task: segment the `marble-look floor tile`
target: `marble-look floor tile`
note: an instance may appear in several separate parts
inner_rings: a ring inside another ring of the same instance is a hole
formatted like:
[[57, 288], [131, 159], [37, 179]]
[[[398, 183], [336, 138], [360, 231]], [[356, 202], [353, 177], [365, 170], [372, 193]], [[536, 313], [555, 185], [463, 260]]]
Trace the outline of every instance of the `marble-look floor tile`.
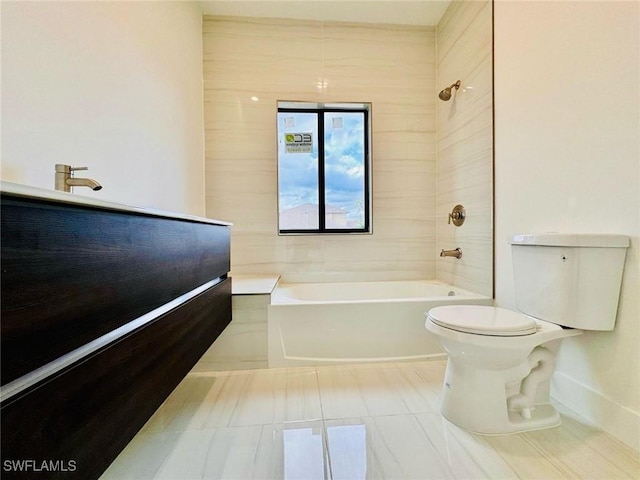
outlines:
[[254, 371], [248, 381], [242, 396], [229, 422], [229, 426], [260, 425], [287, 422], [296, 422], [322, 419], [322, 414], [315, 368], [301, 369], [274, 369]]
[[350, 371], [355, 381], [354, 386], [358, 391], [366, 407], [369, 416], [375, 416], [405, 414], [409, 413], [401, 394], [401, 390], [398, 387], [402, 385], [399, 381], [400, 377], [398, 370], [391, 366], [386, 367], [372, 368], [369, 366], [358, 366], [350, 369]]
[[443, 362], [415, 362], [409, 363], [318, 367], [318, 375], [324, 418], [345, 418], [366, 416], [397, 415], [411, 413], [433, 412], [439, 410], [441, 385], [445, 367]]
[[361, 392], [358, 386], [357, 379], [354, 373], [353, 368], [341, 367], [318, 367], [317, 371], [323, 416], [325, 418], [344, 418], [364, 416], [369, 416], [367, 408]]
[[286, 408], [284, 422], [294, 422], [318, 420], [322, 419], [322, 410], [318, 382], [317, 372], [315, 368], [291, 368], [287, 370], [286, 383], [286, 399], [285, 397]]
[[143, 428], [143, 432], [164, 431], [183, 431], [224, 426], [228, 425], [240, 401], [244, 396], [244, 391], [251, 376], [251, 371], [239, 371], [237, 372], [218, 372], [192, 373], [187, 376], [165, 402], [161, 406]]
[[268, 369], [268, 360], [261, 360], [253, 358], [246, 358], [234, 359], [228, 358], [226, 359], [216, 359], [212, 361], [201, 359], [193, 369], [194, 372], [202, 372], [200, 373], [215, 371], [251, 370], [252, 369]]
[[531, 445], [540, 456], [545, 458], [565, 474], [566, 478], [591, 479], [621, 479], [640, 478], [640, 458], [628, 447], [597, 429], [579, 421], [568, 412], [561, 415], [562, 427], [542, 430], [521, 434], [525, 441]]
[[217, 432], [215, 429], [205, 429], [201, 430], [192, 430], [180, 432], [174, 444], [154, 478], [160, 479], [175, 480], [179, 479], [186, 480], [199, 480], [205, 478], [205, 467], [208, 459], [210, 447]]
[[397, 364], [395, 368], [399, 371], [397, 381], [396, 387], [401, 393], [404, 402], [411, 413], [439, 412], [440, 408], [442, 387], [446, 365], [446, 361], [436, 361], [432, 362], [421, 362], [401, 363]]
[[323, 436], [322, 423], [318, 422], [280, 425], [259, 425], [239, 427], [229, 427], [212, 430], [185, 432], [177, 442], [173, 451], [155, 478], [168, 480], [211, 479], [276, 479], [281, 478], [304, 479], [324, 479], [328, 470], [323, 449]]
[[245, 388], [230, 421], [229, 426], [261, 425], [280, 421], [284, 418], [286, 385], [286, 372], [283, 368], [261, 372], [254, 371], [250, 376]]
[[555, 428], [506, 436], [481, 436], [464, 431], [442, 417], [438, 407], [445, 362], [409, 362], [405, 363], [296, 368], [249, 371], [190, 373], [102, 476], [106, 480], [139, 479], [253, 479], [355, 479], [364, 478], [411, 479], [447, 478], [462, 479], [536, 479], [640, 479], [640, 454], [588, 423], [561, 405], [562, 425]]
[[436, 450], [414, 415], [396, 415], [351, 419], [325, 420], [328, 450], [332, 479], [380, 478], [389, 479], [432, 479], [453, 478], [451, 471]]
[[561, 404], [557, 404], [556, 407], [560, 412], [562, 420], [562, 424], [561, 428], [571, 433], [575, 439], [581, 443], [587, 445], [592, 449], [622, 470], [632, 478], [640, 478], [640, 454], [620, 441], [603, 431], [592, 425], [582, 417]]
[[168, 432], [173, 432], [182, 431], [187, 428], [194, 414], [205, 400], [217, 378], [187, 375], [174, 390], [170, 395], [143, 427], [141, 433]]
[[166, 458], [170, 455], [178, 441], [180, 434], [176, 432], [157, 432], [153, 433], [138, 433], [103, 474], [100, 480], [145, 480], [154, 479], [164, 463]]
[[448, 466], [454, 478], [459, 479], [496, 479], [519, 478], [514, 470], [488, 445], [481, 438], [477, 438], [452, 424], [445, 419], [438, 413], [427, 413], [425, 414], [417, 414], [416, 417], [424, 431], [442, 459]]
[[484, 436], [478, 441], [486, 441], [521, 478], [554, 480], [555, 479], [578, 478], [569, 476], [567, 470], [553, 463], [547, 458], [543, 456], [528, 442], [524, 439], [521, 434], [509, 435]]

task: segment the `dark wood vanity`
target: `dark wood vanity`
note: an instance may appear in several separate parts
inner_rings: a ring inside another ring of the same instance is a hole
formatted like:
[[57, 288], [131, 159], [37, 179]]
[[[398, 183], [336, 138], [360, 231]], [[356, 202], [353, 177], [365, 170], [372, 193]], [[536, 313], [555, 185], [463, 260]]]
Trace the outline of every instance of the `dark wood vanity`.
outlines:
[[1, 206], [1, 432], [2, 478], [98, 478], [231, 321], [230, 225], [223, 222], [116, 205], [98, 201], [82, 202], [77, 196], [53, 192], [44, 196], [39, 189], [15, 188], [3, 183]]

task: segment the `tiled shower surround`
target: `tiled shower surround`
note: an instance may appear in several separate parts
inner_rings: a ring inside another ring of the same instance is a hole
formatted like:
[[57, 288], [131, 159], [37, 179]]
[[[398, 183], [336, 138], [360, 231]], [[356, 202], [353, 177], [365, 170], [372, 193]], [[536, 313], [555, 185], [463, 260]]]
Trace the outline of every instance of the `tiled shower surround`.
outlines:
[[[437, 105], [437, 195], [436, 204], [438, 249], [460, 247], [464, 253], [462, 259], [453, 262], [451, 258], [437, 258], [437, 278], [442, 281], [487, 295], [492, 296], [493, 235], [492, 230], [492, 156], [493, 152], [492, 61], [491, 2], [452, 2], [439, 24], [437, 30], [437, 86], [441, 89], [461, 79], [461, 86], [448, 102], [439, 101]], [[458, 227], [447, 223], [448, 215], [455, 204], [463, 204], [467, 214], [464, 225]]]
[[[205, 16], [203, 26], [206, 180], [206, 215], [232, 220], [232, 272], [244, 274], [280, 274], [289, 279], [303, 274], [306, 280], [378, 280], [438, 278], [437, 255], [440, 248], [467, 247], [462, 260], [444, 259], [456, 267], [454, 276], [470, 289], [491, 295], [491, 152], [482, 151], [482, 165], [473, 165], [473, 180], [462, 180], [460, 193], [452, 191], [462, 174], [468, 150], [478, 148], [474, 140], [467, 146], [464, 135], [444, 133], [443, 140], [448, 171], [438, 175], [437, 115], [441, 114], [437, 93], [443, 86], [436, 79], [437, 42], [436, 28], [430, 27]], [[278, 236], [277, 230], [277, 177], [276, 102], [282, 100], [321, 102], [372, 102], [372, 177], [373, 235]], [[488, 128], [483, 125], [481, 133], [489, 135], [480, 146], [491, 145], [490, 74], [491, 43], [478, 46], [488, 50], [480, 57], [489, 67], [469, 68], [463, 56], [448, 55], [448, 64], [461, 62], [462, 71], [443, 66], [454, 75], [470, 74], [462, 82], [482, 80], [471, 102], [459, 94], [448, 106], [457, 106], [462, 121], [479, 113], [467, 109], [489, 100]], [[447, 41], [473, 41], [474, 30], [466, 32], [469, 15], [478, 23], [477, 2], [464, 2], [448, 20]], [[468, 222], [459, 232], [467, 231], [467, 241], [453, 246], [444, 210], [469, 199]], [[477, 181], [485, 182], [480, 193], [490, 192], [484, 203], [477, 200]], [[482, 12], [490, 12], [490, 3], [481, 1]], [[479, 16], [480, 21], [486, 20], [490, 34], [491, 17]], [[440, 262], [450, 278], [452, 267]], [[446, 186], [437, 198], [439, 180]], [[447, 238], [442, 242], [436, 240], [437, 231]], [[488, 92], [485, 73], [489, 75]]]
[[[373, 274], [386, 279], [391, 271], [399, 278], [435, 278], [435, 95], [435, 32], [433, 28], [238, 18], [204, 17], [204, 47], [207, 216], [219, 215], [233, 220], [232, 271], [242, 273], [316, 273], [326, 275], [346, 272], [357, 278], [370, 279]], [[373, 152], [373, 235], [301, 236], [277, 236], [276, 100], [295, 100], [321, 102], [356, 101], [372, 103]], [[323, 77], [328, 88], [316, 87]]]

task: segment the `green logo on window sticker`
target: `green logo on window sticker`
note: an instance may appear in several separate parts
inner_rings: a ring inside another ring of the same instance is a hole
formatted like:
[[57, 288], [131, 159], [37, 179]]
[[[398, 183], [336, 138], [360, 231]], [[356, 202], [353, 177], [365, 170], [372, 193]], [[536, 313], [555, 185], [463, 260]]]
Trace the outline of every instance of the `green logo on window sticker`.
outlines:
[[312, 133], [286, 133], [285, 136], [285, 153], [312, 153]]

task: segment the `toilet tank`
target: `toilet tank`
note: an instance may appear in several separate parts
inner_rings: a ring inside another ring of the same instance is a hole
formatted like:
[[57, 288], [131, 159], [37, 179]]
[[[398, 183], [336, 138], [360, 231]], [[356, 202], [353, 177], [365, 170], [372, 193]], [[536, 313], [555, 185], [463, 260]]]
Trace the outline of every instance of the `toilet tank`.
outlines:
[[536, 318], [564, 326], [588, 330], [610, 330], [614, 328], [626, 253], [630, 238], [624, 235], [590, 234], [566, 234], [546, 233], [514, 235], [511, 240], [516, 306], [522, 312]]

